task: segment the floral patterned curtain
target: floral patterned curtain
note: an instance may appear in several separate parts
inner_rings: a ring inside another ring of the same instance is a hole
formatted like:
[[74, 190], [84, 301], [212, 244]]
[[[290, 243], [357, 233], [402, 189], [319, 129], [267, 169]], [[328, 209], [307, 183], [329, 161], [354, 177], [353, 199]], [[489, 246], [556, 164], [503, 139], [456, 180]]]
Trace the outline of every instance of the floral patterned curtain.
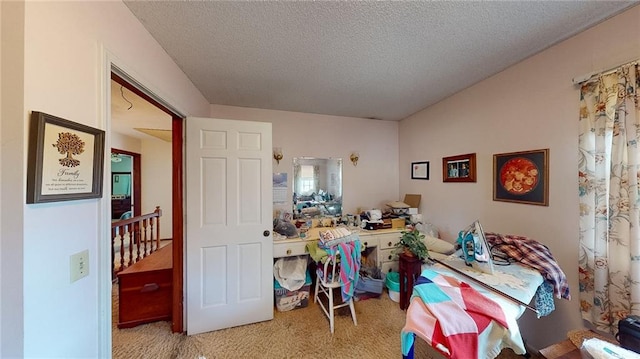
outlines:
[[628, 65], [612, 73], [599, 76], [596, 80], [587, 82], [582, 87], [579, 126], [579, 177], [580, 223], [579, 273], [580, 305], [583, 319], [589, 321], [599, 330], [615, 334], [619, 320], [630, 314], [640, 314], [640, 199], [638, 186], [640, 173], [640, 115], [637, 91], [639, 87], [638, 65]]

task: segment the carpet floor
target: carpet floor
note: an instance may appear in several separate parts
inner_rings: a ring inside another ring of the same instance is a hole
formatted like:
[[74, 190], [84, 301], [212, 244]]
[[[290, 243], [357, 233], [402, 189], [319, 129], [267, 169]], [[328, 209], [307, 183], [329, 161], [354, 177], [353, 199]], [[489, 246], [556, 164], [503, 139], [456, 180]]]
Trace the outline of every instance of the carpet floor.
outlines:
[[[280, 312], [274, 309], [274, 320], [190, 336], [171, 332], [169, 322], [159, 322], [142, 325], [128, 329], [118, 329], [116, 325], [118, 310], [117, 285], [114, 283], [113, 300], [113, 359], [149, 358], [164, 359], [263, 358], [401, 358], [400, 333], [405, 321], [405, 312], [400, 309], [397, 303], [390, 300], [386, 292], [379, 297], [355, 302], [358, 325], [354, 326], [348, 308], [341, 308], [336, 317], [334, 335], [330, 333], [328, 320], [312, 296], [307, 307], [285, 312]], [[443, 358], [422, 341], [416, 340], [415, 358]], [[497, 358], [501, 359], [522, 358], [506, 348]], [[530, 358], [542, 358], [533, 353]]]

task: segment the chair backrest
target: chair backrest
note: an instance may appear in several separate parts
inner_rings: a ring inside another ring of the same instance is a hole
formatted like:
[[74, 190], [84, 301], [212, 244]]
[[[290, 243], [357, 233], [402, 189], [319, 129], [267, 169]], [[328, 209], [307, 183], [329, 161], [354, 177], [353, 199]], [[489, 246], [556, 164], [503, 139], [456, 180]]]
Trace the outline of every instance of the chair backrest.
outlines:
[[328, 286], [340, 286], [339, 269], [339, 264], [337, 256], [335, 258], [331, 258], [327, 259], [323, 266], [321, 281], [323, 285]]
[[[323, 266], [322, 274], [320, 277], [324, 286], [340, 286], [345, 284], [345, 278], [347, 283], [348, 284], [355, 285], [358, 277], [357, 272], [359, 271], [360, 265], [359, 255], [354, 256], [354, 251], [360, 251], [360, 244], [358, 236], [350, 236], [350, 238], [339, 242], [331, 246], [328, 251], [330, 253], [329, 257]], [[349, 270], [355, 273], [357, 275], [349, 276], [340, 276], [341, 270]], [[350, 258], [341, 259], [341, 252]]]

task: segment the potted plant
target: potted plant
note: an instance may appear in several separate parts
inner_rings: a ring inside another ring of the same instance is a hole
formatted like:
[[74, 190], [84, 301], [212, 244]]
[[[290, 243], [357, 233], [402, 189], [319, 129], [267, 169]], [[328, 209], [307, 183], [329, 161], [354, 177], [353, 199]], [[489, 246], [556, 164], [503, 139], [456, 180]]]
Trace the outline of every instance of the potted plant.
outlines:
[[400, 241], [395, 244], [395, 253], [399, 255], [399, 254], [404, 253], [409, 256], [416, 256], [419, 260], [424, 261], [425, 259], [430, 257], [426, 246], [423, 240], [426, 236], [417, 229], [402, 231]]

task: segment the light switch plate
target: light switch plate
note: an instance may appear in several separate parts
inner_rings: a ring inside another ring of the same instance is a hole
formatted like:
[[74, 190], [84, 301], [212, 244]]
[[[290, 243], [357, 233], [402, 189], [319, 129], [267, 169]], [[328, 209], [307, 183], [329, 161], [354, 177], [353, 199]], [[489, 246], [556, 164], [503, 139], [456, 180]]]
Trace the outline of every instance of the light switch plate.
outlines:
[[71, 283], [72, 283], [88, 275], [89, 273], [89, 254], [88, 250], [84, 250], [84, 251], [71, 255], [70, 260], [70, 279]]

